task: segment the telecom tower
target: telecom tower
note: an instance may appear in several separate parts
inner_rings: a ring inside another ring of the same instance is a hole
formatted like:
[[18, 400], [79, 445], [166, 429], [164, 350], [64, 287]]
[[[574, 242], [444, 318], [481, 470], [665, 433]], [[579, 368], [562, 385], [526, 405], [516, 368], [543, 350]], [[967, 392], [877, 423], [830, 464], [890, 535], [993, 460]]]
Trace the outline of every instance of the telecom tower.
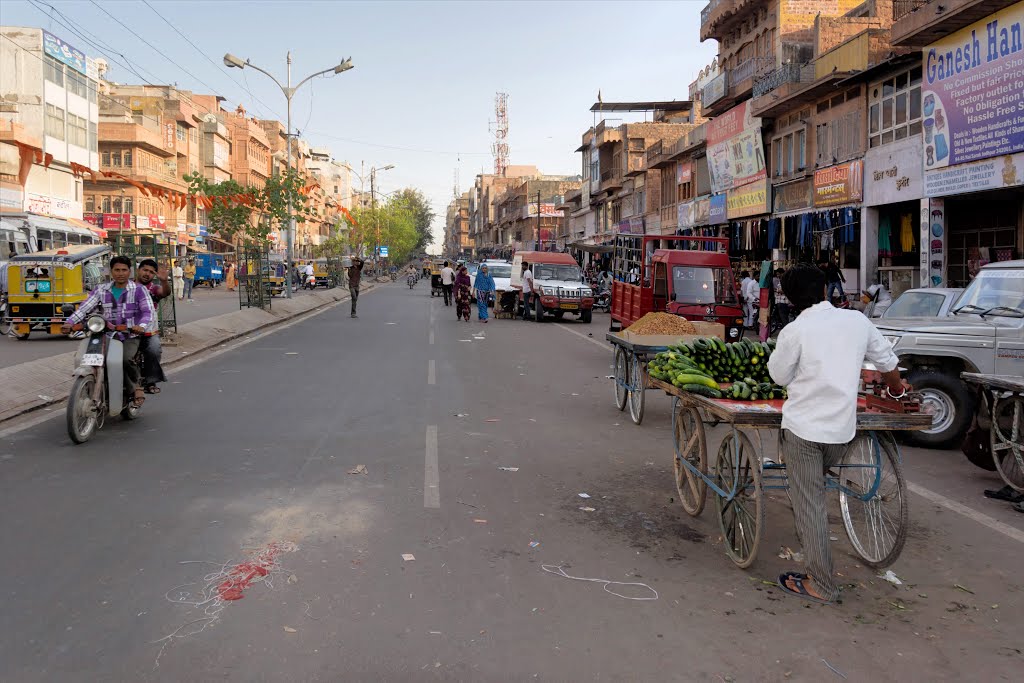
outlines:
[[508, 93], [498, 92], [495, 97], [495, 107], [496, 121], [492, 123], [491, 131], [495, 137], [495, 141], [492, 145], [492, 152], [494, 159], [494, 175], [504, 178], [508, 164], [509, 147], [507, 140], [509, 128], [507, 103], [508, 99]]

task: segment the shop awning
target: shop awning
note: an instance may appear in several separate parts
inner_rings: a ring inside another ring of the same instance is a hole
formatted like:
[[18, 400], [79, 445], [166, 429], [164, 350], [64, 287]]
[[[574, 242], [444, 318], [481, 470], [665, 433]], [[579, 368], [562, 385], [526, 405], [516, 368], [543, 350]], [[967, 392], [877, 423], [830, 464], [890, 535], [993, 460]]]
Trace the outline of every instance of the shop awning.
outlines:
[[576, 249], [590, 253], [610, 253], [614, 251], [614, 247], [611, 245], [602, 245], [588, 244], [581, 242], [573, 242], [567, 246], [572, 249]]
[[93, 237], [94, 233], [90, 229], [72, 224], [69, 220], [59, 218], [39, 216], [30, 214], [26, 216], [26, 220], [37, 229], [66, 231], [71, 234]]

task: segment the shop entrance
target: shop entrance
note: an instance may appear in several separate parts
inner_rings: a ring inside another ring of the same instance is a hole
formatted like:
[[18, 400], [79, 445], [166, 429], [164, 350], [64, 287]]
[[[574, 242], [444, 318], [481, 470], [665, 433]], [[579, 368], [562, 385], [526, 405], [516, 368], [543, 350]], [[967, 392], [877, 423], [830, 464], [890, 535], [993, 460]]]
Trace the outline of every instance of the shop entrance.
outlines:
[[878, 263], [879, 279], [894, 299], [907, 290], [921, 285], [919, 275], [920, 262], [919, 221], [920, 201], [912, 201], [878, 206]]
[[1019, 192], [1013, 196], [1003, 193], [982, 193], [955, 199], [946, 199], [946, 214], [948, 234], [948, 266], [947, 279], [950, 287], [963, 287], [967, 285], [977, 268], [989, 262], [1010, 260], [1019, 257], [1019, 226], [1021, 203]]

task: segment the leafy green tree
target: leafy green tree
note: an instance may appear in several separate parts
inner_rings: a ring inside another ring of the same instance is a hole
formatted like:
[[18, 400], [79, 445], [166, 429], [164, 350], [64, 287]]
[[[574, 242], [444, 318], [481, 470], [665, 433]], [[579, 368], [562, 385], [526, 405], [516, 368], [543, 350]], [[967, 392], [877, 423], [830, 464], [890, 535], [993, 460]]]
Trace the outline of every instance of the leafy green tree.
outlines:
[[436, 216], [428, 200], [421, 190], [414, 188], [405, 188], [392, 195], [390, 202], [397, 202], [406, 206], [412, 213], [414, 227], [417, 235], [417, 239], [414, 251], [421, 252], [433, 243], [434, 239], [431, 227]]

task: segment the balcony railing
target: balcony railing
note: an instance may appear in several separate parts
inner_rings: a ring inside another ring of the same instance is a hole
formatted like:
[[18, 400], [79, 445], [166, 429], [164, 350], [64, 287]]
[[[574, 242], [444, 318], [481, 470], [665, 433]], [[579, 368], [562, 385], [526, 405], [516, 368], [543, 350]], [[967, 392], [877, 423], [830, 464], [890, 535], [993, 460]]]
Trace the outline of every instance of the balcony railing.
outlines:
[[770, 69], [774, 64], [774, 57], [756, 57], [748, 59], [730, 71], [730, 81], [731, 85], [735, 86], [745, 80], [762, 74]]
[[797, 83], [810, 82], [814, 80], [814, 64], [785, 64], [756, 80], [753, 87], [753, 97], [756, 98], [767, 94], [788, 83]]
[[893, 0], [893, 19], [898, 20], [914, 11], [931, 2], [931, 0]]

